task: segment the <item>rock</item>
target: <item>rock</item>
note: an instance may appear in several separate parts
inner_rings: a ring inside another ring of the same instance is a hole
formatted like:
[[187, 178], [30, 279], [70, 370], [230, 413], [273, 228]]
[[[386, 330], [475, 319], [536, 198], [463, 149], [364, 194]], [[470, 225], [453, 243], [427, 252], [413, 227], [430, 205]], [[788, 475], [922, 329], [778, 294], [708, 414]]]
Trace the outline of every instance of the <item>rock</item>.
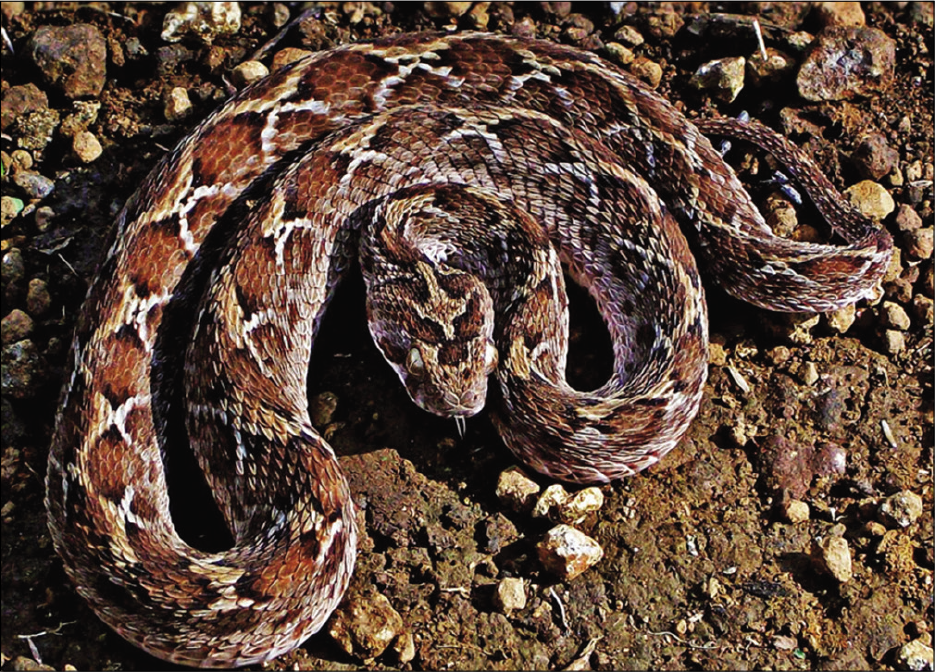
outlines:
[[933, 648], [924, 642], [922, 638], [918, 638], [900, 647], [896, 656], [899, 669], [904, 669], [917, 671], [926, 670], [932, 670], [935, 659], [933, 659]]
[[818, 20], [823, 27], [832, 26], [864, 26], [866, 22], [865, 16], [862, 10], [859, 2], [819, 2], [815, 4], [814, 11]]
[[826, 320], [829, 327], [837, 333], [842, 334], [847, 332], [856, 320], [856, 304], [850, 304], [831, 313], [826, 314]]
[[234, 68], [231, 74], [232, 81], [237, 88], [242, 88], [268, 75], [269, 71], [265, 65], [258, 61], [245, 61]]
[[16, 307], [0, 320], [0, 341], [4, 346], [24, 339], [32, 334], [34, 327], [34, 323], [31, 317], [26, 313]]
[[572, 525], [579, 523], [589, 514], [600, 509], [603, 504], [603, 495], [599, 488], [595, 487], [586, 488], [573, 494], [569, 494], [561, 484], [553, 484], [544, 491], [537, 501], [532, 512], [533, 517], [548, 518], [554, 522]]
[[883, 338], [883, 350], [888, 354], [895, 355], [905, 350], [906, 345], [905, 334], [904, 332], [890, 329], [884, 331]]
[[889, 146], [885, 136], [879, 133], [870, 133], [861, 140], [852, 156], [854, 162], [858, 172], [864, 179], [878, 180], [891, 173], [898, 164], [899, 154], [897, 150]]
[[458, 17], [468, 12], [473, 3], [471, 2], [425, 2], [424, 7], [427, 14], [433, 18], [445, 18]]
[[935, 314], [933, 314], [933, 300], [920, 294], [916, 294], [912, 300], [912, 306], [913, 312], [917, 320], [922, 324], [931, 328]]
[[733, 102], [743, 87], [746, 62], [744, 57], [740, 56], [714, 60], [701, 65], [692, 76], [689, 84], [700, 90], [709, 91], [718, 98], [726, 102]]
[[26, 302], [26, 307], [30, 314], [39, 317], [45, 314], [48, 310], [51, 304], [51, 298], [48, 291], [47, 283], [43, 280], [39, 278], [34, 278], [29, 281]]
[[900, 204], [897, 209], [894, 219], [894, 223], [899, 231], [904, 232], [915, 230], [921, 228], [923, 223], [921, 218], [912, 207], [906, 204]]
[[19, 248], [11, 248], [2, 258], [0, 262], [0, 277], [5, 285], [21, 281], [25, 273], [25, 269], [22, 254]]
[[189, 115], [193, 108], [187, 89], [183, 87], [174, 87], [167, 93], [164, 109], [164, 115], [166, 119], [171, 122], [177, 121], [183, 119]]
[[532, 510], [531, 515], [538, 518], [545, 518], [550, 517], [550, 512], [556, 509], [568, 499], [569, 494], [561, 484], [552, 484], [544, 490], [537, 500]]
[[15, 197], [3, 195], [0, 199], [0, 226], [5, 226], [15, 219], [18, 214], [23, 211], [25, 204], [21, 199]]
[[773, 491], [785, 493], [793, 499], [801, 499], [807, 491], [813, 479], [817, 476], [829, 476], [843, 473], [846, 466], [846, 452], [840, 445], [829, 442], [820, 442], [814, 445], [800, 444], [780, 435], [775, 435], [768, 438], [762, 445], [759, 460], [766, 484]]
[[858, 96], [867, 96], [888, 86], [893, 77], [895, 61], [895, 41], [879, 29], [862, 27], [830, 27], [823, 30], [810, 47], [800, 68], [797, 78], [798, 93], [807, 100], [814, 101], [840, 100]]
[[846, 540], [839, 536], [829, 536], [813, 546], [812, 558], [819, 570], [830, 575], [840, 583], [847, 583], [853, 576], [850, 550]]
[[895, 329], [902, 331], [908, 330], [911, 325], [910, 319], [905, 310], [899, 304], [889, 301], [884, 301], [880, 306], [880, 324], [886, 328]]
[[650, 88], [654, 89], [658, 87], [661, 81], [663, 73], [661, 66], [659, 64], [644, 57], [636, 58], [629, 68], [631, 73], [647, 84]]
[[642, 35], [637, 29], [632, 26], [627, 25], [623, 25], [615, 31], [613, 38], [616, 40], [629, 47], [637, 47], [642, 45], [645, 41]]
[[754, 87], [777, 83], [785, 79], [787, 75], [791, 75], [796, 65], [796, 61], [792, 56], [771, 47], [767, 47], [767, 56], [765, 61], [758, 49], [747, 59], [746, 70], [746, 80]]
[[0, 390], [6, 395], [20, 399], [31, 397], [46, 370], [44, 361], [34, 343], [28, 339], [24, 339], [4, 347], [2, 351], [2, 370], [0, 370]]
[[42, 73], [43, 79], [49, 84], [58, 88], [66, 97], [73, 99], [98, 96], [103, 89], [106, 79], [106, 44], [103, 36], [95, 26], [87, 24], [74, 24], [69, 26], [42, 26], [36, 30], [30, 42], [29, 52], [33, 61]]
[[904, 490], [887, 497], [880, 505], [879, 512], [882, 520], [888, 524], [904, 528], [910, 525], [921, 516], [923, 509], [923, 503], [921, 497], [911, 491]]
[[865, 180], [851, 186], [844, 191], [844, 195], [857, 209], [867, 217], [877, 220], [882, 220], [895, 209], [895, 203], [891, 195], [882, 185], [869, 180]]
[[501, 612], [508, 615], [513, 611], [522, 610], [526, 605], [526, 597], [524, 581], [520, 578], [504, 578], [497, 585], [494, 594], [493, 601], [496, 608]]
[[496, 489], [496, 496], [500, 502], [518, 512], [528, 511], [532, 509], [536, 497], [542, 488], [534, 481], [519, 467], [514, 466], [509, 468], [500, 474]]
[[40, 200], [48, 196], [53, 190], [55, 185], [54, 181], [40, 174], [31, 172], [20, 171], [15, 174], [12, 179], [13, 183], [23, 191], [27, 197], [31, 199]]
[[48, 109], [48, 99], [45, 93], [33, 84], [29, 84], [13, 86], [3, 92], [0, 108], [0, 129], [6, 131], [18, 120], [29, 114], [39, 111]]
[[929, 226], [911, 231], [905, 232], [902, 237], [904, 250], [910, 258], [920, 260], [931, 259], [933, 255], [933, 227]]
[[579, 531], [565, 524], [561, 524], [551, 529], [537, 546], [538, 556], [546, 570], [563, 580], [571, 580], [578, 576], [595, 564], [603, 557], [603, 550], [596, 541]]
[[348, 654], [366, 660], [374, 658], [383, 653], [396, 638], [404, 634], [402, 617], [391, 606], [388, 599], [381, 594], [374, 591], [354, 599], [345, 599], [332, 615], [328, 623], [328, 632], [338, 645]]
[[800, 500], [792, 499], [782, 503], [781, 508], [781, 512], [784, 519], [789, 523], [796, 524], [803, 522], [808, 521], [810, 517], [810, 509], [807, 503]]
[[101, 156], [103, 150], [100, 143], [94, 134], [88, 131], [81, 131], [74, 135], [72, 143], [72, 150], [81, 162], [86, 164], [91, 163]]
[[219, 36], [237, 34], [241, 25], [241, 11], [238, 2], [182, 2], [165, 16], [161, 36], [164, 41], [172, 43], [177, 42], [187, 35], [194, 36], [209, 45]]

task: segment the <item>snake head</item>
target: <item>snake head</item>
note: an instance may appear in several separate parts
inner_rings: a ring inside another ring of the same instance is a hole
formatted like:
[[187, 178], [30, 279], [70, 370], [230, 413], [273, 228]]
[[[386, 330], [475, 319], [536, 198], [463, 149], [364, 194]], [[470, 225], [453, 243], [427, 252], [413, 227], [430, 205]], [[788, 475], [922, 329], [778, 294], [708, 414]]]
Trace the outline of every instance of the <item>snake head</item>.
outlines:
[[491, 296], [481, 282], [467, 272], [418, 260], [413, 267], [413, 272], [391, 279], [364, 276], [368, 285], [367, 310], [370, 330], [375, 342], [387, 361], [397, 373], [412, 400], [422, 409], [443, 417], [467, 417], [477, 414], [485, 404], [488, 377], [496, 368], [498, 358], [493, 339], [494, 320]]

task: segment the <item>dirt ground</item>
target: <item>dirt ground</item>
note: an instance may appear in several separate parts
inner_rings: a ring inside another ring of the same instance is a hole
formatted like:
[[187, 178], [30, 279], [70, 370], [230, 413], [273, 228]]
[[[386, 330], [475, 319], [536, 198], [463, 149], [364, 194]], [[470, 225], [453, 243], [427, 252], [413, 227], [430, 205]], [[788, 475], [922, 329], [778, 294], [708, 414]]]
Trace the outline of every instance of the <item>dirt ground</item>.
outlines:
[[[551, 524], [512, 510], [494, 495], [497, 476], [514, 463], [484, 414], [470, 420], [460, 440], [454, 424], [418, 411], [372, 344], [365, 325], [362, 282], [356, 278], [340, 290], [313, 356], [310, 398], [327, 409], [328, 433], [362, 510], [365, 534], [348, 600], [371, 601], [375, 592], [385, 596], [415, 644], [412, 658], [390, 650], [371, 660], [348, 655], [324, 632], [267, 669], [683, 669], [896, 669], [906, 666], [906, 644], [932, 645], [933, 593], [932, 177], [933, 127], [932, 13], [930, 3], [862, 3], [866, 23], [895, 41], [895, 68], [884, 84], [844, 101], [808, 102], [797, 94], [794, 68], [770, 85], [748, 82], [733, 103], [691, 86], [691, 74], [705, 61], [755, 52], [750, 16], [758, 16], [770, 46], [786, 50], [797, 63], [796, 31], [818, 34], [830, 19], [809, 3], [476, 3], [460, 17], [451, 6], [471, 3], [420, 3], [325, 3], [276, 46], [316, 49], [387, 33], [452, 26], [534, 34], [594, 49], [651, 82], [690, 116], [748, 112], [806, 147], [840, 189], [864, 179], [858, 150], [867, 134], [880, 134], [895, 166], [879, 178], [898, 208], [884, 219], [902, 253], [888, 277], [883, 304], [861, 304], [845, 334], [826, 316], [812, 324], [741, 304], [707, 283], [712, 343], [710, 375], [700, 413], [680, 446], [653, 469], [602, 489], [606, 504], [577, 527], [601, 543], [605, 558], [581, 577], [562, 583], [541, 567], [534, 547]], [[29, 150], [34, 165], [19, 169], [53, 180], [53, 192], [40, 201], [29, 185], [12, 179], [8, 162], [32, 130], [24, 124], [3, 125], [3, 193], [30, 207], [3, 226], [2, 627], [2, 669], [27, 669], [36, 664], [83, 669], [148, 669], [165, 665], [130, 646], [100, 623], [69, 585], [46, 530], [42, 480], [71, 329], [113, 215], [161, 155], [226, 97], [230, 70], [278, 32], [282, 15], [298, 16], [300, 3], [242, 3], [243, 26], [209, 47], [193, 38], [171, 47], [160, 38], [165, 3], [3, 3], [3, 25], [16, 53], [3, 46], [2, 88], [36, 83], [63, 120], [75, 110], [64, 92], [44, 81], [28, 53], [38, 27], [92, 24], [107, 41], [106, 80], [95, 121], [87, 126], [104, 151], [88, 164], [78, 160], [62, 127], [53, 125], [49, 144]], [[580, 292], [573, 294], [571, 383], [593, 387], [610, 366], [609, 344], [599, 317]], [[834, 536], [847, 541], [853, 576], [844, 583], [828, 574], [813, 549]], [[908, 491], [922, 498], [922, 509], [902, 526], [880, 513], [887, 499]], [[526, 606], [512, 611], [495, 607], [494, 588], [506, 576], [525, 580]], [[163, 100], [172, 87], [186, 87], [195, 108], [183, 120], [166, 121]], [[9, 343], [7, 318], [17, 308], [32, 316], [33, 326]], [[766, 157], [734, 151], [746, 173]], [[929, 232], [927, 255], [918, 246], [918, 219]], [[883, 308], [889, 303], [904, 309], [902, 323]], [[749, 179], [759, 194], [767, 171]]]

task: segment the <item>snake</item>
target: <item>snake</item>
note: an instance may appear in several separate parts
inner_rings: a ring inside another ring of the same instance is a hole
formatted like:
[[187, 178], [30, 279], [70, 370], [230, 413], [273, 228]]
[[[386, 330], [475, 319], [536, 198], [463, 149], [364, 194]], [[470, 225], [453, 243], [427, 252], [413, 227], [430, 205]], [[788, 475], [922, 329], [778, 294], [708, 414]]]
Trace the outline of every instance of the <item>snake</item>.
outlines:
[[[225, 667], [264, 662], [293, 649], [323, 626], [344, 595], [355, 561], [358, 535], [354, 500], [331, 447], [311, 423], [306, 387], [311, 350], [323, 315], [340, 281], [359, 268], [364, 280], [369, 329], [377, 346], [414, 402], [426, 411], [463, 421], [484, 407], [518, 461], [552, 479], [580, 484], [613, 482], [654, 464], [678, 443], [698, 410], [707, 373], [707, 308], [699, 267], [728, 293], [761, 308], [780, 311], [831, 311], [873, 295], [892, 254], [890, 234], [854, 210], [799, 148], [761, 123], [724, 118], [692, 121], [639, 80], [590, 52], [549, 42], [476, 33], [415, 33], [341, 46], [290, 63], [235, 94], [162, 158], [122, 209], [78, 318], [48, 462], [45, 499], [52, 540], [70, 579], [100, 619], [131, 643], [164, 660], [192, 666]], [[750, 141], [774, 155], [808, 193], [834, 234], [829, 243], [802, 242], [775, 236], [736, 175], [707, 136]], [[188, 442], [232, 534], [233, 546], [220, 551], [203, 551], [181, 540], [169, 512], [165, 452], [168, 441]], [[593, 391], [574, 390], [565, 380], [568, 323], [565, 275], [591, 295], [612, 339], [614, 362], [608, 381]]]

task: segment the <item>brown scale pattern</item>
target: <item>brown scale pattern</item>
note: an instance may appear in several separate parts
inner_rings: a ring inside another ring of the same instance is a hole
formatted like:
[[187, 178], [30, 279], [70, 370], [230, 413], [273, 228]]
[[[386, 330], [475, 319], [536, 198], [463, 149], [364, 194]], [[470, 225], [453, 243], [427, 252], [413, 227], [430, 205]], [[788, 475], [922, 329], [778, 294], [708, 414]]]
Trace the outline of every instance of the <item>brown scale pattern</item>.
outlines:
[[[829, 310], [870, 295], [886, 267], [892, 244], [888, 234], [855, 215], [798, 150], [763, 126], [720, 120], [695, 125], [639, 82], [589, 53], [553, 44], [474, 34], [419, 34], [333, 49], [287, 66], [238, 94], [202, 123], [158, 165], [119, 215], [111, 247], [79, 317], [68, 382], [49, 456], [46, 499], [52, 538], [70, 577], [101, 618], [129, 641], [168, 661], [215, 667], [261, 662], [293, 648], [321, 627], [344, 593], [356, 553], [355, 507], [331, 449], [310, 424], [305, 393], [307, 367], [318, 324], [335, 287], [357, 255], [358, 238], [370, 245], [381, 217], [401, 232], [424, 228], [417, 241], [388, 237], [365, 255], [373, 333], [416, 402], [464, 417], [483, 401], [490, 366], [499, 389], [494, 417], [508, 447], [526, 464], [557, 479], [602, 483], [637, 472], [658, 460], [679, 441], [697, 410], [706, 373], [707, 326], [703, 292], [686, 234], [715, 278], [740, 298], [777, 310]], [[790, 166], [847, 244], [838, 246], [797, 243], [773, 237], [748, 195], [701, 132], [756, 141]], [[162, 459], [166, 415], [183, 406], [189, 438], [235, 540], [232, 549], [210, 554], [185, 545], [171, 522]], [[596, 301], [614, 342], [614, 373], [602, 388], [584, 394], [564, 383], [568, 314], [558, 259]], [[379, 320], [383, 297], [409, 305], [430, 344]], [[193, 316], [184, 356], [171, 357], [175, 342], [161, 339], [182, 316]], [[439, 389], [427, 400], [418, 377], [432, 372], [440, 380], [471, 379], [461, 392]], [[394, 292], [373, 293], [392, 272], [424, 282], [396, 282]], [[434, 230], [434, 219], [461, 221], [460, 228]], [[459, 256], [445, 247], [452, 241], [473, 251]], [[167, 401], [159, 395], [178, 389], [181, 399]]]

